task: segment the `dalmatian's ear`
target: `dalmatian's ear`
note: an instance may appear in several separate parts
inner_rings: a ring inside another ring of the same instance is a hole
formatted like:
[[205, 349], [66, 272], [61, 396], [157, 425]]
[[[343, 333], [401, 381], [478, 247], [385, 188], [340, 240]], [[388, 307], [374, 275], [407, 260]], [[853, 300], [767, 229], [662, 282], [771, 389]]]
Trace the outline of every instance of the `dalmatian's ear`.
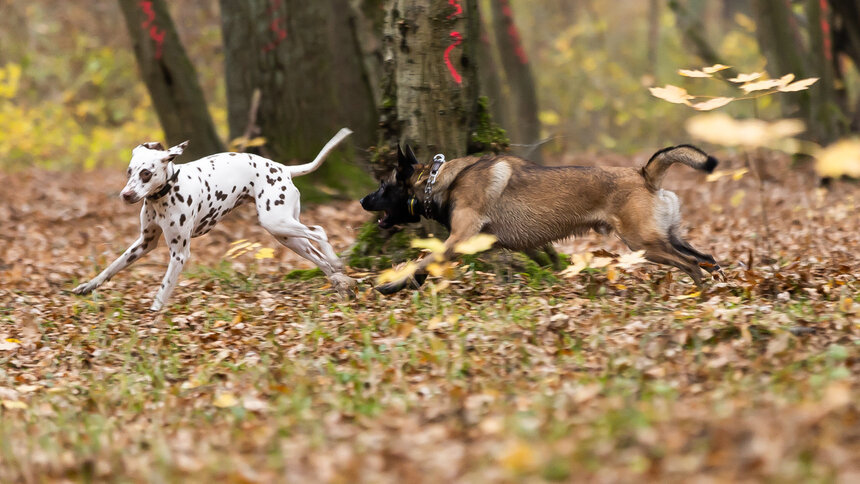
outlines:
[[145, 142], [140, 145], [148, 149], [153, 150], [164, 151], [164, 149], [163, 145], [159, 142]]
[[188, 145], [189, 141], [187, 140], [175, 146], [174, 146], [167, 150], [168, 156], [161, 161], [167, 162], [171, 161], [176, 157], [182, 154], [184, 150]]

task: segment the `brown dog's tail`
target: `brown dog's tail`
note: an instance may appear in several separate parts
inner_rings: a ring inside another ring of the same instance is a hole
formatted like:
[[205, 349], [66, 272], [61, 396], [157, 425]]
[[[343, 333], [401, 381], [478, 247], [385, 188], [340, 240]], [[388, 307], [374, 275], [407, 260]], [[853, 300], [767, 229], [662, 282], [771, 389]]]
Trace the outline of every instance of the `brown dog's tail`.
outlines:
[[680, 146], [668, 147], [656, 152], [642, 168], [641, 173], [644, 178], [651, 189], [656, 190], [661, 188], [662, 181], [668, 168], [675, 163], [682, 163], [696, 169], [711, 173], [718, 164], [718, 160], [699, 149], [690, 145], [678, 145]]

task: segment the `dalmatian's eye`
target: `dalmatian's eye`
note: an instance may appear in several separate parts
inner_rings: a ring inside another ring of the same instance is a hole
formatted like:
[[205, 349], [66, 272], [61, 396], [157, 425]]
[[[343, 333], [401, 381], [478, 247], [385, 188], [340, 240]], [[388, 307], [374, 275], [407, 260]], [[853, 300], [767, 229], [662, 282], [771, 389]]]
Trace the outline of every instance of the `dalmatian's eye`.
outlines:
[[128, 178], [129, 177], [130, 177], [132, 173], [132, 171], [130, 167], [127, 171]]
[[151, 179], [152, 175], [152, 173], [148, 170], [143, 169], [145, 170], [141, 170], [140, 175], [140, 177], [143, 182], [147, 182]]

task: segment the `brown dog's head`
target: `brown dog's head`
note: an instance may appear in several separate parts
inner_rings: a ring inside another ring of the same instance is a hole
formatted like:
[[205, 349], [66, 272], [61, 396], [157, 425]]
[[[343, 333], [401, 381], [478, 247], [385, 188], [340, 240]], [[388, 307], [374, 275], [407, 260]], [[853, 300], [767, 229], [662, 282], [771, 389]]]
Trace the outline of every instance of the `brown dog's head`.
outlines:
[[398, 145], [398, 165], [387, 178], [382, 180], [378, 189], [360, 200], [361, 205], [365, 210], [373, 212], [383, 212], [383, 216], [378, 221], [379, 227], [383, 229], [389, 229], [396, 225], [412, 223], [420, 221], [420, 213], [414, 209], [410, 210], [410, 199], [414, 198], [412, 191], [411, 178], [415, 171], [415, 166], [418, 162], [411, 148], [407, 145], [405, 154]]

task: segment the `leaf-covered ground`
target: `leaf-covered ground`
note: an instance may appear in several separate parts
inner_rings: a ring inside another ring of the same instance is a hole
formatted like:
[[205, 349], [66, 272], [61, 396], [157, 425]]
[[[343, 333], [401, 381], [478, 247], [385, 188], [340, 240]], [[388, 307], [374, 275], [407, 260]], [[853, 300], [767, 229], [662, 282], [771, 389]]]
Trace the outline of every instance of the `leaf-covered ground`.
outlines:
[[[860, 337], [858, 184], [838, 182], [825, 191], [808, 170], [788, 170], [786, 160], [767, 159], [762, 193], [752, 175], [706, 182], [703, 176], [678, 167], [664, 184], [681, 195], [692, 245], [714, 254], [726, 268], [726, 282], [712, 281], [700, 296], [680, 273], [645, 264], [628, 271], [587, 270], [571, 278], [531, 280], [524, 276], [464, 272], [451, 284], [431, 281], [424, 290], [383, 297], [369, 290], [367, 273], [355, 301], [339, 302], [321, 277], [304, 280], [290, 270], [309, 267], [255, 226], [253, 208], [241, 209], [192, 246], [191, 260], [167, 311], [155, 316], [146, 311], [164, 270], [167, 250], [162, 247], [90, 296], [77, 297], [64, 292], [105, 266], [136, 237], [138, 207], [124, 206], [116, 195], [124, 183], [122, 169], [83, 174], [32, 171], [0, 176], [0, 482], [86, 481], [217, 482], [461, 482], [560, 481], [737, 480], [857, 482], [860, 478]], [[302, 220], [325, 226], [337, 251], [346, 250], [366, 216], [354, 201], [307, 208]], [[241, 238], [275, 248], [275, 259], [223, 259], [230, 243]], [[604, 249], [625, 253], [619, 242], [594, 236], [558, 244], [568, 254]], [[742, 168], [740, 160], [730, 160], [723, 169]], [[610, 158], [604, 164], [644, 161]]]

